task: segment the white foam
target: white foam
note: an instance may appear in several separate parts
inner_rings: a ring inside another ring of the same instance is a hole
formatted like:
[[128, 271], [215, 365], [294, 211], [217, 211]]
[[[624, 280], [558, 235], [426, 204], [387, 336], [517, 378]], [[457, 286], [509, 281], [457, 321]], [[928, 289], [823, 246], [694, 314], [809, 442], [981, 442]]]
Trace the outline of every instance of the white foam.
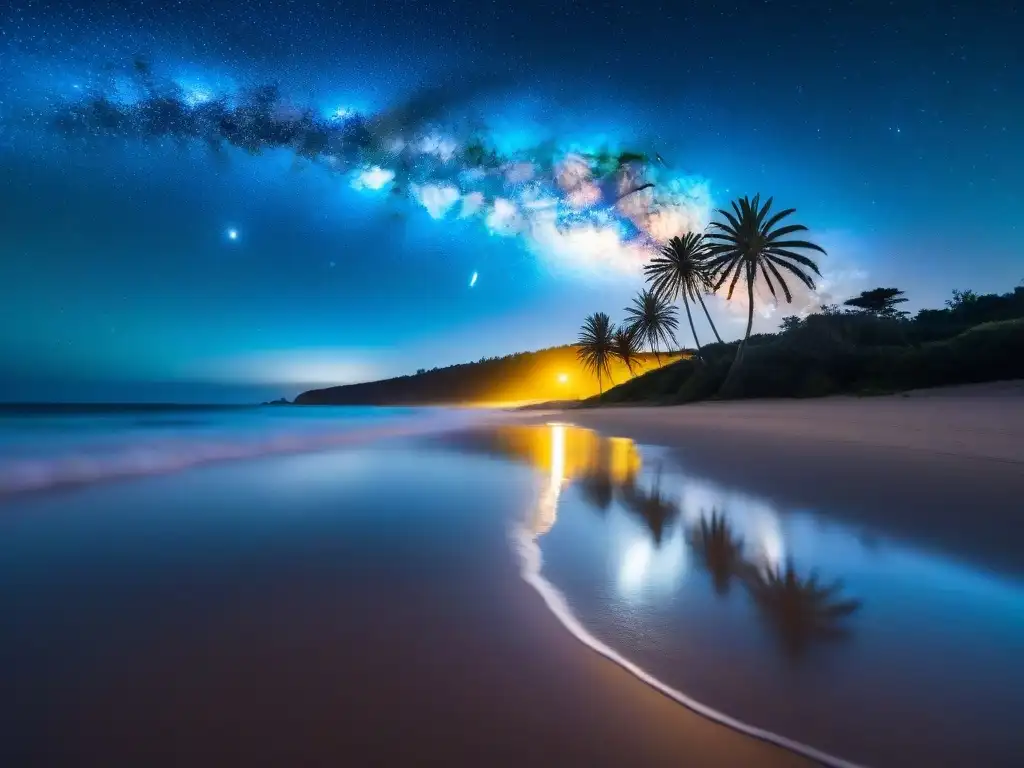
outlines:
[[325, 450], [394, 437], [409, 437], [460, 429], [470, 424], [487, 421], [488, 413], [480, 411], [449, 412], [360, 427], [349, 425], [340, 429], [302, 430], [253, 435], [226, 430], [221, 434], [194, 435], [177, 439], [130, 441], [115, 447], [71, 450], [60, 454], [0, 462], [0, 499], [17, 494], [116, 479], [170, 473], [213, 462], [255, 458], [274, 455]]
[[520, 574], [522, 579], [537, 591], [550, 611], [577, 640], [616, 664], [646, 684], [673, 700], [700, 715], [738, 732], [783, 748], [833, 768], [862, 768], [862, 766], [767, 730], [745, 723], [695, 700], [657, 678], [591, 634], [576, 617], [563, 594], [543, 576], [541, 551], [533, 531], [522, 525], [516, 525], [512, 532], [513, 543], [520, 560]]

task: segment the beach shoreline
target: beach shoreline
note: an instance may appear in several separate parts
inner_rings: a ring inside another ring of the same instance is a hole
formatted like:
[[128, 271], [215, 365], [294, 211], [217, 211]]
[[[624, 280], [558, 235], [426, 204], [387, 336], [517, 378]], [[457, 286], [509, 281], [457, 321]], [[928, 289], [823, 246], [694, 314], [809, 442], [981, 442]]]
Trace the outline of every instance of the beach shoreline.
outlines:
[[[37, 614], [52, 616], [61, 642], [45, 643], [31, 639], [49, 625], [20, 616], [27, 634], [8, 637], [10, 658], [23, 660], [10, 669], [12, 738], [0, 748], [10, 764], [203, 765], [228, 763], [426, 765], [677, 765], [796, 767], [810, 764], [796, 754], [733, 731], [685, 709], [577, 642], [524, 581], [520, 563], [508, 546], [506, 520], [481, 513], [476, 495], [447, 495], [461, 471], [442, 450], [409, 449], [393, 442], [370, 451], [376, 458], [346, 468], [344, 450], [219, 463], [184, 472], [88, 486], [68, 495], [37, 495], [23, 501], [23, 525], [47, 532], [71, 508], [96, 510], [111, 524], [104, 535], [66, 551], [40, 536], [44, 549], [26, 564]], [[407, 470], [427, 462], [415, 493], [376, 484], [390, 478], [397, 460]], [[483, 461], [475, 466], [492, 480], [506, 477], [509, 469]], [[25, 608], [16, 598], [22, 588], [0, 592], [0, 604]], [[351, 518], [337, 512], [368, 502], [373, 512]], [[101, 644], [79, 643], [97, 630], [97, 616], [104, 616]], [[113, 575], [96, 580], [82, 577], [101, 564]], [[291, 489], [295, 477], [304, 477], [306, 491], [298, 496]], [[142, 516], [133, 514], [141, 498], [152, 500]], [[415, 503], [422, 514], [406, 515], [404, 503]], [[179, 507], [183, 497], [193, 502], [187, 515]], [[74, 691], [62, 682], [76, 673]], [[483, 490], [490, 480], [473, 480]]]
[[872, 398], [834, 397], [810, 400], [763, 400], [708, 402], [685, 405], [537, 410], [520, 412], [515, 419], [531, 423], [558, 420], [646, 444], [667, 447], [685, 469], [774, 502], [782, 508], [819, 511], [847, 522], [860, 523], [873, 532], [910, 540], [1024, 579], [1024, 534], [1019, 533], [1024, 503], [1024, 381], [929, 390]]

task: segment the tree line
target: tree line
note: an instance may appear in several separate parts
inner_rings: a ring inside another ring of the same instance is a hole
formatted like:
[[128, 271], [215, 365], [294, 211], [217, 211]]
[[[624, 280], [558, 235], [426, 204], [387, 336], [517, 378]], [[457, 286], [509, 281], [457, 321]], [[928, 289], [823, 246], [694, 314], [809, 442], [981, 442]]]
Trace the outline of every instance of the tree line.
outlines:
[[796, 211], [792, 208], [772, 212], [773, 197], [762, 202], [759, 194], [731, 202], [731, 210], [720, 209], [705, 233], [691, 233], [671, 239], [643, 269], [649, 288], [643, 289], [626, 310], [627, 319], [617, 327], [604, 311], [587, 316], [579, 334], [577, 355], [584, 367], [595, 375], [603, 394], [603, 377], [610, 374], [610, 362], [618, 357], [632, 373], [631, 361], [645, 345], [660, 358], [660, 345], [678, 344], [675, 335], [679, 322], [674, 302], [681, 299], [696, 347], [698, 361], [702, 359], [701, 345], [693, 321], [691, 303], [702, 308], [718, 343], [723, 343], [704, 300], [704, 295], [716, 292], [728, 283], [727, 300], [731, 300], [740, 281], [748, 294], [747, 325], [721, 389], [727, 391], [742, 363], [753, 325], [754, 284], [760, 275], [776, 300], [780, 292], [789, 304], [793, 296], [786, 279], [796, 279], [810, 289], [815, 287], [814, 276], [821, 276], [817, 263], [803, 252], [827, 253], [822, 247], [801, 237], [807, 226], [783, 222]]

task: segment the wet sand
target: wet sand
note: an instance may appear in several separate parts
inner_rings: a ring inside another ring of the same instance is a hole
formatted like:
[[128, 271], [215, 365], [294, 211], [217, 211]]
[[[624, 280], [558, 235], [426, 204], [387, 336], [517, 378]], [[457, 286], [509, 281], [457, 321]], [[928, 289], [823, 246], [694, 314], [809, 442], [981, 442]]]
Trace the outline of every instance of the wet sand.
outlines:
[[[74, 764], [76, 755], [103, 756], [106, 765], [409, 765], [766, 766], [795, 766], [811, 764], [769, 745], [743, 737], [687, 711], [574, 641], [540, 606], [535, 594], [523, 594], [521, 604], [504, 603], [487, 618], [466, 616], [455, 600], [406, 584], [402, 600], [381, 607], [379, 595], [368, 595], [359, 607], [342, 606], [358, 632], [326, 617], [311, 618], [288, 601], [269, 600], [259, 609], [274, 617], [278, 631], [242, 622], [224, 629], [215, 646], [236, 648], [230, 656], [208, 652], [208, 638], [190, 638], [183, 632], [165, 669], [125, 664], [122, 677], [106, 683], [111, 700], [82, 701], [73, 736], [52, 747]], [[254, 633], [263, 633], [259, 654], [248, 651]]]
[[1024, 577], [1024, 382], [1003, 383], [924, 391], [887, 397], [705, 403], [667, 407], [621, 407], [525, 413], [518, 418], [535, 421], [554, 418], [645, 443], [673, 447], [683, 465], [702, 475], [797, 508], [815, 509], [931, 546], [987, 567]]
[[375, 765], [798, 766], [806, 760], [702, 719], [573, 640], [519, 575], [519, 564], [509, 549], [504, 514], [533, 498], [527, 473], [464, 458], [394, 452], [370, 455], [355, 475], [345, 469], [348, 453], [300, 456], [234, 464], [75, 491], [34, 502], [5, 518], [11, 546], [39, 548], [5, 567], [14, 575], [0, 595], [11, 624], [0, 645], [0, 685], [9, 695], [0, 710], [0, 762], [6, 765]]

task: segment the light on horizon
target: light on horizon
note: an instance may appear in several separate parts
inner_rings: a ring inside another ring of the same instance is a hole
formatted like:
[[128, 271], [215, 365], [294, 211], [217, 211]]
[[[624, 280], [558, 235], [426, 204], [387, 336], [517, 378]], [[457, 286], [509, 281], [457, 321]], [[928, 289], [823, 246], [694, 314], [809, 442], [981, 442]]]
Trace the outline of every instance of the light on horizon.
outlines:
[[560, 373], [557, 377], [558, 382], [562, 384], [567, 383], [569, 379], [569, 375], [566, 373]]

